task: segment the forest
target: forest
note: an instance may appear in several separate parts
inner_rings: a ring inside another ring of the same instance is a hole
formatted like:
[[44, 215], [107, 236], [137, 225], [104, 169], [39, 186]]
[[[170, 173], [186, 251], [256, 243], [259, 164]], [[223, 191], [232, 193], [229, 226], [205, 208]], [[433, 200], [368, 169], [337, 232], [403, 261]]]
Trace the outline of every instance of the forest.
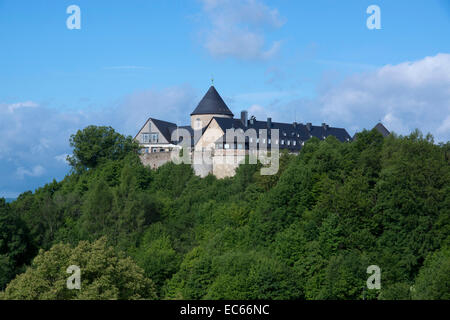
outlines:
[[[217, 179], [211, 175], [204, 178], [195, 176], [190, 165], [168, 163], [156, 170], [144, 167], [139, 160], [139, 147], [131, 137], [125, 137], [109, 127], [90, 126], [71, 136], [72, 155], [67, 159], [72, 169], [62, 181], [54, 181], [36, 190], [23, 193], [11, 204], [0, 198], [0, 299], [121, 299], [225, 299], [348, 300], [371, 299], [391, 300], [426, 299], [450, 299], [450, 143], [435, 143], [432, 136], [416, 131], [407, 136], [392, 134], [385, 138], [375, 130], [359, 132], [353, 142], [343, 143], [331, 136], [324, 140], [310, 139], [298, 155], [283, 153], [280, 159], [280, 169], [276, 175], [260, 176], [260, 165], [241, 165], [233, 178]], [[67, 267], [78, 265], [81, 271], [81, 290], [71, 290], [66, 287]], [[381, 268], [381, 289], [367, 289], [367, 268], [373, 264]]]

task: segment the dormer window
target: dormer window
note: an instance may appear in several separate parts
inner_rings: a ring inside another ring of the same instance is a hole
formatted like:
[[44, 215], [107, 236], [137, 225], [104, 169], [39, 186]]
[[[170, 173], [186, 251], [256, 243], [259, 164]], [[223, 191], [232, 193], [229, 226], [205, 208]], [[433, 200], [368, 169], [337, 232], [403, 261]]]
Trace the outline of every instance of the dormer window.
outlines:
[[150, 134], [146, 133], [145, 133], [143, 134], [142, 135], [142, 143], [149, 143], [150, 141]]

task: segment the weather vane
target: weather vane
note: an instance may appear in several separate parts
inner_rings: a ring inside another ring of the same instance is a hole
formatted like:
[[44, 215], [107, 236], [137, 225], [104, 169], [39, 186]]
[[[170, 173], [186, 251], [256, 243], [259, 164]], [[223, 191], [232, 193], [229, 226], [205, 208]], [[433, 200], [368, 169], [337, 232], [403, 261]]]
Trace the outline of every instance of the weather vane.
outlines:
[[211, 76], [211, 84], [214, 85], [214, 78], [215, 77]]

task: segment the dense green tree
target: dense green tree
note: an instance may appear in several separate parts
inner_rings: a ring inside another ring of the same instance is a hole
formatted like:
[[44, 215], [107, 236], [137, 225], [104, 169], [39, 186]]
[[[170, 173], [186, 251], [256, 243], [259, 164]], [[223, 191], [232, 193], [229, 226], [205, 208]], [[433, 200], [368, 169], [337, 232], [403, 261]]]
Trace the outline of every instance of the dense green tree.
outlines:
[[[48, 252], [41, 251], [26, 272], [18, 276], [11, 282], [0, 296], [3, 299], [36, 300], [63, 300], [78, 299], [85, 300], [118, 299], [122, 300], [129, 299], [156, 299], [156, 294], [153, 283], [150, 279], [146, 278], [142, 269], [135, 264], [130, 258], [115, 252], [113, 248], [106, 246], [106, 240], [103, 238], [93, 243], [85, 242], [80, 242], [76, 248], [63, 244], [54, 245]], [[67, 280], [70, 275], [66, 271], [68, 267], [73, 265], [78, 266], [81, 271], [81, 289], [67, 289]]]
[[128, 155], [131, 152], [137, 152], [139, 148], [138, 144], [133, 141], [132, 137], [126, 137], [116, 132], [112, 127], [96, 126], [88, 126], [70, 137], [70, 144], [73, 149], [73, 155], [68, 157], [68, 161], [75, 170], [96, 168], [95, 167], [99, 164], [107, 160], [116, 160], [121, 159]]
[[11, 210], [10, 206], [6, 203], [4, 198], [0, 198], [0, 290], [4, 289], [6, 285], [17, 273], [21, 272], [25, 264], [29, 263], [35, 253], [35, 247], [29, 235], [29, 231], [24, 222]]
[[446, 300], [450, 300], [450, 248], [445, 247], [429, 255], [426, 259], [416, 279], [416, 281], [412, 291], [412, 295], [414, 299]]
[[147, 277], [151, 278], [154, 281], [159, 293], [162, 293], [163, 286], [168, 279], [178, 270], [180, 257], [178, 253], [173, 249], [171, 240], [165, 231], [161, 223], [156, 223], [149, 227], [144, 236], [139, 247], [134, 255], [139, 266], [143, 268]]

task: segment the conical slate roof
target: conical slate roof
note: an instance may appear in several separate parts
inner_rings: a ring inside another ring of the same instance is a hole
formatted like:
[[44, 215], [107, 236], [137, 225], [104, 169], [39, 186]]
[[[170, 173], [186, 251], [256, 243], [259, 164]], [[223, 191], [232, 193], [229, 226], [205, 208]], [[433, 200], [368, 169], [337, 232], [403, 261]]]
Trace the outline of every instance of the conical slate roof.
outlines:
[[227, 106], [219, 94], [213, 86], [211, 86], [196, 108], [190, 115], [213, 114], [227, 115], [234, 116], [230, 109]]

